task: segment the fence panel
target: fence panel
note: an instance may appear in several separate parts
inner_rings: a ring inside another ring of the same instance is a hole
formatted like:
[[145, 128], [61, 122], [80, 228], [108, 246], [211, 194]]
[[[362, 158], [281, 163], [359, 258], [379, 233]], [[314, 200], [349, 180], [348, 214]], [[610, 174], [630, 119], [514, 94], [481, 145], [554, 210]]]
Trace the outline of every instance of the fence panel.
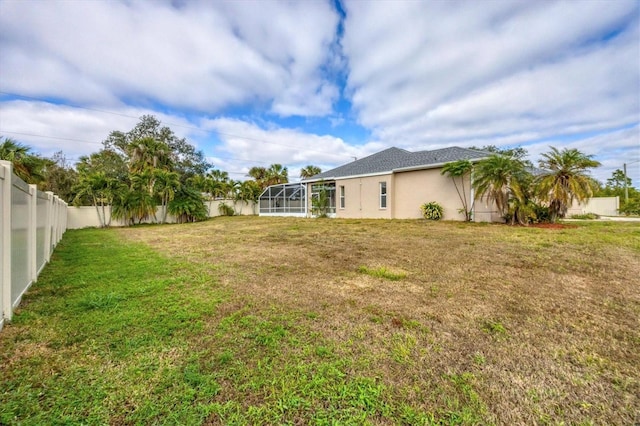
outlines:
[[29, 263], [29, 197], [29, 186], [13, 174], [12, 179], [11, 229], [11, 297], [13, 308], [17, 305], [22, 295], [29, 285], [31, 280], [31, 269]]
[[0, 318], [0, 330], [12, 317], [14, 308], [20, 303], [22, 297], [32, 283], [36, 281], [39, 273], [50, 258], [51, 252], [66, 230], [67, 206], [65, 202], [52, 194], [38, 191], [35, 185], [29, 185], [13, 174], [12, 163], [0, 160], [0, 236], [2, 240], [0, 247], [0, 303], [2, 314]]
[[36, 258], [36, 266], [38, 275], [47, 262], [46, 253], [47, 249], [45, 236], [47, 227], [47, 205], [49, 201], [48, 195], [44, 192], [38, 191], [37, 196], [36, 219], [36, 249], [37, 253]]

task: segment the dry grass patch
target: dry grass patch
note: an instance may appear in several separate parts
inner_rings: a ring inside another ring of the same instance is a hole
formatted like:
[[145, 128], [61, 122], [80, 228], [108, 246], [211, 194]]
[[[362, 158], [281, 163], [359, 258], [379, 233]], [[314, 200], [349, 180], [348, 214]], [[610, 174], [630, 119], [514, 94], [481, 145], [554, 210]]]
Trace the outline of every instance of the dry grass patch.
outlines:
[[364, 220], [325, 220], [243, 217], [226, 217], [195, 224], [68, 232], [56, 251], [54, 260], [26, 296], [14, 320], [0, 336], [0, 423], [41, 424], [50, 421], [72, 424], [632, 424], [640, 422], [640, 229], [632, 223], [583, 223], [571, 228], [546, 229], [443, 222]]
[[[639, 420], [640, 330], [640, 234], [632, 224], [589, 224], [567, 229], [518, 228], [495, 225], [401, 221], [275, 219], [275, 218], [222, 218], [196, 225], [120, 230], [123, 238], [146, 242], [161, 252], [213, 266], [224, 284], [233, 290], [234, 298], [250, 300], [258, 311], [269, 306], [288, 312], [312, 313], [313, 320], [302, 314], [297, 319], [334, 345], [337, 355], [353, 360], [354, 370], [374, 372], [390, 390], [392, 400], [404, 400], [425, 412], [470, 411], [484, 422], [595, 423], [624, 424]], [[390, 271], [401, 271], [401, 281], [379, 278]]]

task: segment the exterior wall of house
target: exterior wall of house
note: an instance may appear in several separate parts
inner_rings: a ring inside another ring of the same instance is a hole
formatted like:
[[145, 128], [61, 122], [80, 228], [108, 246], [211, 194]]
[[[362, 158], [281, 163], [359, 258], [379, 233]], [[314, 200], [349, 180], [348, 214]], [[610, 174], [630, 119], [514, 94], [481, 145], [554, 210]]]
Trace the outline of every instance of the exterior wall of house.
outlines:
[[[458, 213], [462, 205], [455, 187], [450, 177], [441, 175], [441, 168], [403, 172], [395, 174], [395, 194], [394, 198], [395, 218], [401, 219], [422, 218], [420, 206], [425, 203], [435, 201], [444, 207], [444, 220], [465, 220], [464, 213]], [[470, 197], [470, 178], [465, 177], [465, 189], [468, 200]]]
[[[433, 201], [437, 202], [444, 207], [444, 220], [455, 220], [464, 221], [464, 214], [457, 211], [463, 207], [456, 189], [450, 177], [441, 175], [441, 168], [418, 170], [373, 176], [336, 179], [336, 209], [335, 218], [346, 218], [418, 219], [423, 217], [420, 208], [422, 204]], [[477, 199], [474, 205], [474, 211], [473, 220], [477, 222], [499, 222], [503, 221], [493, 202], [489, 202], [485, 199]], [[386, 182], [387, 188], [387, 208], [380, 208], [380, 182]], [[470, 177], [466, 176], [465, 181], [466, 198], [471, 199], [470, 184]], [[344, 189], [344, 208], [341, 207], [340, 194], [342, 185]], [[309, 212], [312, 212], [311, 200], [309, 196]], [[311, 184], [308, 184], [307, 193], [311, 194]]]
[[[336, 180], [336, 217], [341, 218], [379, 218], [388, 219], [393, 218], [393, 209], [394, 191], [393, 186], [394, 174], [387, 174], [385, 175], [350, 178]], [[380, 207], [380, 182], [386, 182], [387, 192], [387, 205], [385, 209]], [[340, 202], [340, 188], [343, 185], [345, 190], [344, 197], [345, 206], [341, 209]]]

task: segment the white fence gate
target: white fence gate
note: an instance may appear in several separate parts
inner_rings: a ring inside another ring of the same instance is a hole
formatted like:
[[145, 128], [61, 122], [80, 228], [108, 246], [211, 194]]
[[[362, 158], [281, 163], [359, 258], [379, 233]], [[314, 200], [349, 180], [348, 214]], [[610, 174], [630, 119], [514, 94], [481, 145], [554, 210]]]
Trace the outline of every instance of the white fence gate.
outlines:
[[13, 174], [12, 162], [0, 161], [0, 238], [2, 242], [0, 249], [0, 305], [2, 309], [0, 320], [0, 331], [6, 321], [11, 320], [14, 310], [20, 302], [22, 297], [32, 283], [36, 281], [41, 270], [49, 260], [52, 252], [66, 230], [67, 216], [67, 204], [52, 193], [38, 191], [35, 185], [29, 185]]

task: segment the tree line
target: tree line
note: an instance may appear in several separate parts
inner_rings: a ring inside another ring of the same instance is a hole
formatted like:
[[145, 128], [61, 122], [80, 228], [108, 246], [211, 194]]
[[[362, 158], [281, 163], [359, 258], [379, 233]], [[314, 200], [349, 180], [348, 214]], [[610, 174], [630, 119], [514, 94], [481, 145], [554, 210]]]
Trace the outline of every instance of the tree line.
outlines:
[[[137, 224], [149, 219], [158, 223], [166, 223], [168, 213], [174, 215], [180, 223], [207, 219], [206, 199], [224, 199], [249, 202], [256, 202], [264, 189], [270, 185], [289, 182], [288, 169], [280, 164], [273, 164], [268, 167], [251, 167], [246, 180], [232, 180], [227, 172], [213, 168], [206, 160], [202, 151], [197, 150], [183, 138], [178, 138], [168, 126], [162, 126], [157, 118], [151, 115], [144, 115], [132, 130], [126, 132], [112, 131], [102, 143], [103, 147], [97, 152], [81, 157], [73, 167], [60, 150], [50, 158], [44, 158], [33, 152], [31, 148], [10, 138], [0, 138], [0, 159], [12, 161], [14, 165], [14, 173], [28, 183], [37, 184], [40, 190], [52, 191], [68, 203], [94, 206], [102, 226], [109, 226], [111, 219], [120, 219], [129, 224]], [[301, 170], [300, 177], [305, 178], [320, 173], [320, 168], [310, 165]], [[107, 206], [111, 206], [111, 215], [107, 214]], [[160, 214], [155, 214], [158, 205]]]
[[[0, 138], [0, 158], [14, 163], [14, 173], [26, 182], [38, 185], [39, 189], [53, 192], [68, 203], [94, 206], [102, 226], [109, 226], [111, 218], [124, 220], [128, 225], [150, 220], [164, 224], [168, 214], [174, 215], [180, 223], [205, 219], [208, 215], [205, 198], [255, 202], [267, 186], [289, 182], [288, 169], [280, 164], [250, 167], [246, 180], [232, 180], [227, 172], [212, 168], [202, 153], [153, 116], [147, 114], [128, 132], [112, 131], [99, 151], [81, 158], [72, 166], [61, 151], [48, 158], [40, 157], [27, 146], [9, 138]], [[527, 152], [525, 148], [499, 149], [493, 145], [475, 149], [493, 152], [491, 156], [474, 164], [467, 160], [447, 163], [441, 172], [452, 178], [462, 204], [461, 211], [469, 221], [473, 208], [468, 196], [472, 188], [465, 188], [465, 177], [471, 173], [473, 189], [477, 197], [491, 199], [508, 222], [521, 224], [563, 218], [574, 199], [580, 201], [593, 196], [620, 196], [620, 213], [640, 215], [640, 192], [632, 186], [631, 180], [619, 169], [603, 184], [590, 177], [587, 172], [600, 164], [592, 158], [574, 149], [555, 149], [542, 155], [537, 168], [526, 158]], [[322, 172], [317, 166], [309, 165], [300, 171], [300, 178], [308, 178]], [[107, 215], [107, 206], [112, 206], [112, 215]], [[160, 206], [160, 216], [156, 216], [156, 206]], [[629, 196], [625, 200], [625, 187]]]

